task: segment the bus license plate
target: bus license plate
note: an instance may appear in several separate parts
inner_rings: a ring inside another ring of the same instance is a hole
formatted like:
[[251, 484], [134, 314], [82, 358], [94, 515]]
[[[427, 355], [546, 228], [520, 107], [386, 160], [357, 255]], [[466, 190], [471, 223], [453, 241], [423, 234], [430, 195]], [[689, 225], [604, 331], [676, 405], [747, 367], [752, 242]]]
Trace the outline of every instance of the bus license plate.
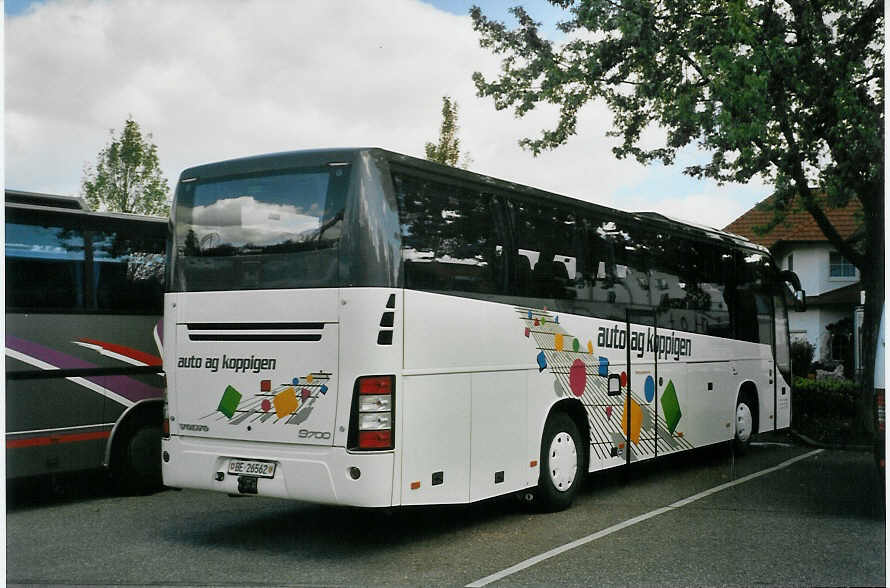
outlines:
[[232, 475], [270, 478], [274, 477], [276, 466], [275, 462], [271, 462], [248, 460], [240, 460], [234, 459], [229, 461], [228, 468], [228, 473]]

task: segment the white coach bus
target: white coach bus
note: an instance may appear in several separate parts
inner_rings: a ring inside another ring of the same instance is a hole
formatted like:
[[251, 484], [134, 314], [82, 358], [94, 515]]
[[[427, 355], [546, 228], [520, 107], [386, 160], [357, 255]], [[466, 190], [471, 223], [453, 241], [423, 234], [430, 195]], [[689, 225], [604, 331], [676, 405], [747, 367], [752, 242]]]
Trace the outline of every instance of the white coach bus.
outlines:
[[627, 213], [379, 149], [345, 149], [272, 154], [198, 166], [181, 173], [174, 206], [164, 323], [164, 366], [167, 378], [167, 424], [162, 446], [165, 485], [370, 507], [471, 502], [507, 493], [524, 493], [552, 510], [569, 506], [584, 474], [731, 439], [744, 447], [753, 434], [790, 426], [790, 365], [786, 302], [802, 296], [793, 273], [779, 271], [766, 250], [738, 236], [645, 213]]

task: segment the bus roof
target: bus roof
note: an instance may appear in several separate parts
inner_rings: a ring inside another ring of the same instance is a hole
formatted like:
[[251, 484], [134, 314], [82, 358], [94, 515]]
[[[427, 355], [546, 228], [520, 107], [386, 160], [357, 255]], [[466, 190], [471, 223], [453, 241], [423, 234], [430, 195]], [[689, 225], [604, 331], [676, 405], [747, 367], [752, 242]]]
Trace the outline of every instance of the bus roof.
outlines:
[[620, 215], [642, 224], [665, 230], [682, 233], [689, 237], [704, 240], [714, 240], [737, 247], [749, 249], [768, 254], [768, 249], [751, 241], [745, 237], [710, 227], [668, 217], [659, 213], [624, 211], [513, 182], [375, 147], [354, 147], [301, 150], [258, 155], [195, 166], [184, 170], [180, 176], [180, 181], [196, 178], [208, 172], [214, 173], [220, 167], [229, 169], [231, 173], [238, 173], [240, 168], [256, 168], [257, 164], [264, 161], [280, 166], [296, 157], [332, 161], [352, 160], [362, 152], [382, 157], [391, 163], [421, 170], [460, 181], [490, 185], [493, 189], [523, 195], [530, 199], [547, 201], [585, 208], [612, 215]]
[[89, 208], [81, 197], [58, 195], [17, 190], [5, 189], [5, 203], [24, 204], [78, 210], [89, 210]]
[[90, 210], [83, 198], [79, 197], [66, 196], [6, 189], [5, 194], [5, 206], [20, 209], [45, 210], [68, 214], [81, 215], [127, 221], [134, 221], [158, 223], [165, 223], [169, 220], [164, 217], [127, 213], [107, 212], [95, 212]]

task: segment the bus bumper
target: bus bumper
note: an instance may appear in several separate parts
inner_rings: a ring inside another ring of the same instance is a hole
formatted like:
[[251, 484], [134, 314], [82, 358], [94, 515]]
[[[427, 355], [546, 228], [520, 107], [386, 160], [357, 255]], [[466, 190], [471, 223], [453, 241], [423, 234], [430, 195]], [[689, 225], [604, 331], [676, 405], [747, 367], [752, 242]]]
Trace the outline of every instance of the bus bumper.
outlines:
[[238, 483], [241, 476], [228, 473], [228, 464], [233, 459], [275, 462], [276, 466], [273, 478], [256, 478], [255, 491], [247, 491], [251, 494], [329, 504], [369, 507], [392, 507], [393, 453], [389, 452], [353, 454], [340, 447], [295, 446], [174, 436], [162, 441], [162, 468], [164, 484], [169, 487], [213, 490], [230, 494], [245, 494], [244, 489], [251, 484]]

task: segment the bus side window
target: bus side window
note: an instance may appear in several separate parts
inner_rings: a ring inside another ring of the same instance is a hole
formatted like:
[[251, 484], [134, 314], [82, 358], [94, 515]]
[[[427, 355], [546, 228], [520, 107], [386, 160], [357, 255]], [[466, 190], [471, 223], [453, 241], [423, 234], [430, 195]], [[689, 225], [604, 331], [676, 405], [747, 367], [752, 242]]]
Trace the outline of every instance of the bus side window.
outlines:
[[432, 180], [397, 173], [392, 176], [399, 204], [402, 239], [402, 254], [405, 276], [405, 287], [422, 290], [449, 292], [464, 292], [468, 294], [492, 294], [498, 292], [496, 271], [502, 264], [498, 250], [498, 240], [493, 228], [490, 195], [452, 186]]
[[74, 310], [84, 307], [84, 264], [85, 250], [82, 232], [70, 224], [48, 225], [46, 221], [30, 223], [26, 218], [18, 222], [11, 222], [7, 217], [5, 246], [6, 260], [6, 308], [42, 310]]
[[156, 303], [163, 299], [163, 291], [165, 267], [164, 242], [141, 235], [125, 234], [125, 230], [94, 232], [94, 272], [96, 300], [96, 308], [103, 310], [138, 312], [159, 312], [163, 308]]
[[732, 320], [736, 327], [736, 338], [745, 341], [773, 344], [772, 293], [769, 286], [771, 282], [769, 274], [770, 268], [767, 259], [761, 253], [747, 252], [739, 255], [736, 262], [737, 272], [737, 283], [733, 297]]
[[577, 260], [572, 249], [576, 218], [574, 214], [559, 207], [543, 205], [513, 199], [511, 205], [516, 215], [514, 238], [517, 270], [514, 279], [514, 295], [527, 299], [521, 303], [536, 306], [546, 306], [568, 312], [572, 311], [571, 303], [561, 302], [572, 300], [576, 297], [575, 284]]

